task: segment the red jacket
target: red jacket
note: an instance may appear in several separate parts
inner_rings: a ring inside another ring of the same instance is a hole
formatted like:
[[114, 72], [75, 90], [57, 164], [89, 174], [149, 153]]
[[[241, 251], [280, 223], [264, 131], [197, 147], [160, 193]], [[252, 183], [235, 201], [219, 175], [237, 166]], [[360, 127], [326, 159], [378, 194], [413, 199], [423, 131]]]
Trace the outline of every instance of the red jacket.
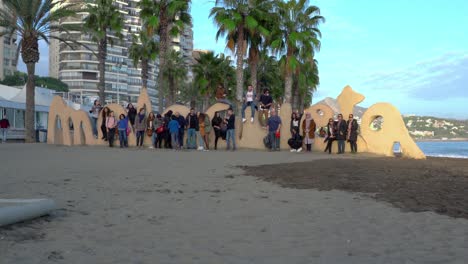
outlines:
[[6, 118], [0, 120], [0, 128], [8, 128], [10, 127], [10, 123], [9, 123], [8, 119], [4, 119]]

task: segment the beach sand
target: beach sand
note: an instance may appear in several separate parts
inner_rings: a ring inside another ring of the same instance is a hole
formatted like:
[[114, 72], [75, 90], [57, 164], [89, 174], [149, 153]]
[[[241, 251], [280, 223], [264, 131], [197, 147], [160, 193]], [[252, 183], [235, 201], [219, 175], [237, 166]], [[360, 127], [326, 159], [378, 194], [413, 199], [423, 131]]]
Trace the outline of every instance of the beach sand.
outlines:
[[[0, 144], [0, 198], [53, 198], [60, 207], [53, 215], [0, 229], [0, 263], [236, 263], [465, 263], [468, 258], [468, 222], [462, 213], [456, 218], [452, 217], [452, 207], [447, 208], [448, 216], [433, 212], [429, 206], [425, 212], [412, 212], [410, 207], [397, 205], [390, 199], [368, 194], [373, 188], [345, 188], [338, 184], [327, 186], [324, 177], [319, 177], [320, 185], [315, 185], [304, 179], [290, 186], [278, 180], [279, 175], [302, 176], [295, 169], [326, 168], [326, 164], [343, 164], [344, 168], [358, 168], [356, 181], [362, 183], [389, 170], [387, 177], [416, 173], [421, 170], [409, 169], [413, 163], [406, 160], [388, 160], [366, 155], [329, 156], [321, 153], [303, 154], [285, 152], [275, 153], [252, 151], [226, 152], [188, 152], [112, 149], [101, 147], [68, 147], [39, 144]], [[448, 162], [445, 169], [431, 170], [432, 175], [446, 177], [466, 177], [466, 161], [443, 160]], [[353, 180], [341, 171], [342, 180], [334, 180], [347, 187]], [[446, 168], [456, 163], [461, 168], [446, 176]], [[266, 170], [277, 180], [264, 181], [261, 173]], [[264, 164], [280, 164], [275, 167], [260, 167]], [[362, 168], [365, 161], [370, 161], [370, 168]], [[425, 178], [418, 176], [416, 182], [422, 182]], [[379, 169], [384, 163], [386, 170]]]

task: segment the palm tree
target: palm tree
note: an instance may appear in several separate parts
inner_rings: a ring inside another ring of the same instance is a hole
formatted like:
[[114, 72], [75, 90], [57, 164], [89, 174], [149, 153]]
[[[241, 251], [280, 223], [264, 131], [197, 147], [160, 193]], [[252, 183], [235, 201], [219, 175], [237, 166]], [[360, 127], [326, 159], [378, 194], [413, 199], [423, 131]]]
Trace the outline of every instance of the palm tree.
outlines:
[[239, 107], [241, 103], [243, 94], [244, 72], [244, 58], [246, 51], [249, 31], [253, 31], [258, 27], [259, 23], [253, 14], [255, 0], [215, 0], [215, 6], [210, 10], [210, 15], [218, 27], [218, 30], [216, 36], [216, 41], [221, 36], [226, 36], [226, 47], [236, 54], [236, 100]]
[[[159, 50], [159, 72], [166, 72], [166, 62], [171, 43], [173, 37], [180, 35], [183, 31], [185, 26], [191, 24], [191, 16], [189, 12], [191, 0], [142, 0], [140, 4], [141, 9], [140, 16], [146, 26], [155, 30], [160, 37]], [[160, 111], [162, 110], [163, 102], [164, 87], [163, 85], [167, 83], [164, 78], [164, 74], [158, 74], [159, 96], [159, 103]], [[172, 104], [174, 102], [169, 101], [168, 104]], [[174, 90], [170, 92], [174, 95]]]
[[246, 41], [249, 47], [248, 50], [248, 63], [250, 71], [250, 80], [249, 84], [251, 84], [258, 94], [259, 90], [257, 87], [257, 77], [258, 65], [261, 58], [261, 54], [262, 50], [266, 50], [270, 39], [271, 30], [276, 22], [272, 19], [275, 17], [270, 14], [273, 7], [273, 1], [267, 0], [252, 0], [250, 4], [252, 17], [254, 17], [258, 24], [257, 26], [248, 30], [247, 39]]
[[178, 87], [185, 85], [187, 78], [187, 66], [181, 53], [173, 50], [168, 54], [166, 62], [166, 66], [162, 72], [161, 72], [165, 79], [168, 83], [169, 97], [166, 103], [167, 107], [171, 105], [176, 102], [178, 91], [179, 93]]
[[308, 0], [289, 0], [285, 2], [281, 1], [275, 1], [275, 9], [277, 16], [275, 20], [278, 22], [272, 33], [272, 39], [271, 46], [278, 54], [282, 54], [281, 60], [284, 65], [285, 86], [284, 91], [286, 103], [291, 103], [293, 79], [293, 73], [299, 65], [301, 50], [309, 52], [312, 54], [320, 49], [320, 41], [321, 33], [318, 27], [320, 23], [324, 22], [324, 17], [320, 16], [320, 9], [316, 6], [309, 6]]
[[35, 80], [34, 76], [35, 72], [35, 65], [40, 59], [38, 40], [44, 40], [48, 45], [50, 39], [57, 39], [67, 43], [67, 40], [54, 33], [65, 32], [76, 29], [74, 26], [66, 25], [61, 25], [58, 23], [54, 23], [76, 14], [74, 4], [66, 3], [66, 1], [48, 0], [3, 0], [3, 7], [0, 11], [0, 25], [2, 29], [0, 32], [0, 36], [17, 34], [20, 40], [18, 44], [23, 62], [26, 64], [27, 69], [26, 100], [25, 127], [25, 142], [30, 143], [35, 141]]
[[200, 53], [199, 58], [196, 58], [196, 62], [193, 66], [194, 78], [194, 82], [195, 86], [198, 90], [200, 95], [204, 96], [204, 108], [208, 107], [211, 99], [215, 93], [218, 85], [222, 84], [227, 89], [230, 80], [233, 81], [233, 69], [230, 65], [230, 58], [223, 55], [225, 54], [216, 55], [212, 52], [208, 52], [206, 53]]
[[93, 40], [97, 43], [98, 53], [97, 52], [98, 62], [99, 77], [98, 88], [100, 101], [104, 103], [105, 101], [105, 64], [107, 56], [107, 47], [108, 43], [113, 45], [116, 40], [115, 37], [122, 39], [123, 18], [117, 7], [113, 4], [114, 0], [97, 0], [93, 1], [87, 1], [85, 12], [89, 13], [84, 19], [84, 27], [91, 36]]
[[139, 32], [139, 36], [134, 35], [132, 44], [129, 49], [129, 54], [133, 61], [135, 68], [137, 68], [140, 62], [141, 69], [142, 87], [144, 89], [148, 88], [147, 87], [149, 67], [149, 62], [155, 60], [157, 55], [158, 49], [158, 43], [154, 40], [154, 36], [147, 30], [143, 30]]
[[302, 58], [299, 64], [294, 73], [293, 78], [293, 97], [292, 104], [294, 109], [302, 110], [305, 106], [309, 106], [312, 101], [312, 95], [316, 90], [319, 83], [319, 79], [317, 63], [319, 63], [313, 57], [309, 57], [304, 60]]

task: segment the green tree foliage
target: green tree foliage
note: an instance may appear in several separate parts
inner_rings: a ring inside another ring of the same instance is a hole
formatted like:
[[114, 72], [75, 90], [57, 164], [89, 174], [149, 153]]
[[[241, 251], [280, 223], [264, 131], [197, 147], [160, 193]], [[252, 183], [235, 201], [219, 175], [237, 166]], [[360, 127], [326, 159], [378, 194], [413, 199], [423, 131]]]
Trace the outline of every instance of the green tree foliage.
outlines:
[[[50, 89], [61, 92], [68, 92], [68, 85], [58, 79], [51, 77], [42, 77], [35, 75], [35, 85], [38, 87], [42, 87]], [[27, 74], [22, 72], [17, 71], [12, 75], [6, 76], [0, 83], [1, 84], [9, 86], [24, 86], [27, 82]]]
[[212, 17], [218, 28], [216, 39], [223, 35], [226, 39], [226, 47], [230, 49], [236, 56], [236, 94], [235, 98], [239, 106], [241, 104], [244, 88], [244, 59], [247, 48], [247, 44], [249, 39], [249, 34], [255, 32], [268, 34], [266, 29], [262, 27], [259, 22], [259, 17], [261, 17], [258, 13], [265, 10], [258, 9], [257, 6], [266, 1], [244, 0], [216, 0], [215, 5], [210, 12], [210, 17]]
[[[170, 55], [171, 57], [170, 48], [172, 39], [182, 33], [184, 29], [184, 27], [191, 24], [191, 16], [189, 12], [191, 0], [161, 0], [157, 1], [151, 0], [141, 0], [140, 5], [141, 9], [140, 13], [143, 23], [148, 30], [154, 30], [159, 37], [159, 72], [165, 72], [167, 67], [166, 61]], [[167, 90], [174, 95], [176, 92], [169, 89], [164, 89], [163, 85], [169, 84], [168, 80], [164, 80], [165, 76], [164, 74], [158, 74], [159, 110], [161, 111], [163, 106], [164, 90]], [[166, 99], [166, 105], [171, 105], [175, 97], [170, 95], [167, 101]]]
[[130, 57], [133, 61], [135, 67], [141, 66], [141, 71], [142, 85], [144, 89], [146, 89], [148, 80], [149, 64], [150, 61], [154, 61], [156, 58], [158, 50], [158, 43], [154, 40], [155, 36], [154, 31], [150, 30], [147, 27], [147, 30], [143, 30], [139, 32], [139, 35], [134, 35], [133, 38], [132, 44], [129, 49], [129, 53]]
[[162, 71], [162, 75], [164, 76], [164, 80], [167, 81], [168, 93], [169, 97], [168, 100], [171, 104], [175, 103], [177, 99], [177, 95], [179, 92], [181, 87], [184, 87], [187, 77], [187, 66], [181, 53], [176, 51], [172, 50], [167, 57], [166, 63], [166, 67]]
[[[98, 86], [99, 97], [101, 102], [105, 102], [105, 64], [107, 56], [107, 45], [112, 44], [116, 41], [115, 37], [122, 38], [121, 32], [123, 28], [123, 17], [113, 0], [92, 0], [86, 1], [86, 6], [85, 10], [88, 14], [84, 19], [84, 27], [87, 33], [91, 35], [92, 40], [96, 42], [98, 50], [97, 54], [98, 62], [99, 79]], [[114, 36], [113, 38], [110, 34]]]
[[281, 61], [284, 71], [285, 88], [284, 89], [284, 99], [286, 103], [291, 103], [294, 73], [297, 72], [302, 63], [310, 62], [314, 58], [314, 53], [320, 49], [320, 41], [321, 33], [318, 27], [325, 19], [320, 14], [320, 9], [316, 6], [310, 6], [308, 0], [289, 0], [287, 1], [275, 1], [274, 15], [277, 22], [273, 28], [270, 47], [279, 55], [281, 55]]
[[[0, 36], [17, 34], [19, 41], [19, 47], [22, 59], [25, 64], [27, 69], [26, 100], [25, 123], [25, 141], [28, 143], [35, 141], [35, 122], [35, 64], [40, 60], [39, 49], [39, 40], [43, 40], [48, 44], [50, 39], [58, 39], [66, 43], [70, 42], [66, 38], [62, 38], [61, 35], [68, 36], [69, 30], [77, 30], [77, 27], [73, 25], [62, 25], [58, 23], [54, 23], [72, 16], [76, 14], [74, 4], [67, 1], [57, 0], [3, 0], [3, 5], [0, 11]], [[60, 32], [66, 34], [57, 34]]]
[[228, 91], [235, 81], [235, 75], [233, 67], [230, 65], [231, 61], [229, 57], [225, 57], [223, 53], [215, 56], [213, 52], [209, 52], [207, 53], [200, 53], [199, 58], [196, 58], [196, 62], [193, 67], [194, 77], [194, 86], [198, 91], [199, 95], [204, 96], [204, 107], [207, 107], [210, 103], [214, 101], [214, 97], [218, 85], [221, 85]]

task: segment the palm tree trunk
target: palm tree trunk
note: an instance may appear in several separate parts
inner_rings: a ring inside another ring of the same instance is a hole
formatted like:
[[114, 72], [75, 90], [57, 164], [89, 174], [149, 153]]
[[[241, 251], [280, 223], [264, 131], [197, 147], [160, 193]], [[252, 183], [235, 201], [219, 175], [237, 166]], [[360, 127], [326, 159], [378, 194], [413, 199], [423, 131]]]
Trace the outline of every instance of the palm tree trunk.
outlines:
[[236, 72], [236, 98], [238, 109], [237, 109], [240, 115], [243, 93], [243, 86], [244, 78], [243, 74], [244, 52], [244, 37], [243, 28], [242, 24], [239, 28], [238, 33], [237, 48], [236, 57], [237, 55]]
[[[170, 38], [168, 30], [168, 24], [163, 17], [160, 17], [160, 45], [159, 56], [160, 54], [159, 63], [158, 86], [158, 107], [159, 107], [158, 111], [161, 113], [163, 112], [165, 80], [164, 73], [166, 65], [166, 60], [168, 45]], [[160, 12], [163, 13], [165, 12]]]
[[107, 35], [105, 34], [104, 38], [99, 41], [98, 46], [98, 68], [99, 74], [98, 91], [99, 97], [102, 105], [106, 105], [105, 98], [105, 65], [107, 54]]
[[141, 69], [142, 87], [143, 89], [147, 89], [148, 76], [148, 72], [149, 64], [148, 59], [142, 59], [141, 62]]
[[256, 91], [258, 95], [259, 94], [257, 90], [257, 75], [258, 70], [259, 54], [258, 50], [254, 48], [250, 48], [249, 60], [250, 62], [250, 75], [251, 73], [250, 80], [251, 83], [250, 83], [253, 87], [254, 91]]
[[35, 138], [35, 63], [30, 62], [26, 64], [28, 77], [26, 87], [26, 100], [25, 123], [25, 143], [32, 143], [36, 141]]
[[292, 50], [289, 46], [288, 49], [286, 60], [285, 80], [284, 99], [284, 103], [288, 103], [291, 104], [292, 89], [293, 81], [292, 72], [290, 64], [290, 59], [293, 54], [292, 55]]

